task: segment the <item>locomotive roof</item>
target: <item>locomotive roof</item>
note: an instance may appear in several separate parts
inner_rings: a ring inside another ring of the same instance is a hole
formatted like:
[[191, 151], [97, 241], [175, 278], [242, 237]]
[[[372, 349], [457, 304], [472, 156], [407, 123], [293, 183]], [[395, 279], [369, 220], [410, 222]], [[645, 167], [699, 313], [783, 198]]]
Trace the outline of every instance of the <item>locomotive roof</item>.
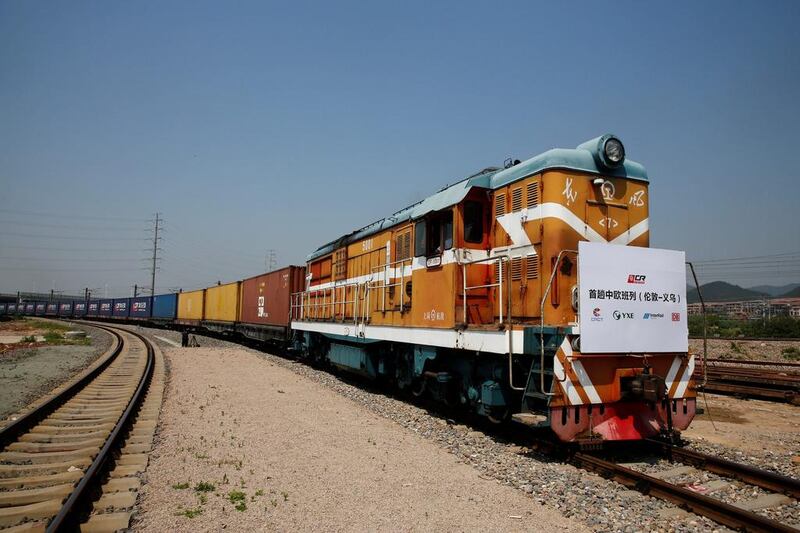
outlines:
[[307, 256], [308, 262], [331, 253], [338, 248], [380, 232], [404, 222], [420, 218], [429, 213], [452, 206], [461, 202], [473, 187], [494, 190], [546, 170], [563, 169], [631, 179], [648, 182], [647, 172], [641, 164], [627, 159], [617, 168], [608, 168], [602, 164], [596, 150], [599, 140], [603, 137], [598, 137], [581, 144], [574, 149], [554, 148], [506, 169], [489, 168], [442, 189], [436, 193], [383, 219], [379, 220], [349, 234], [343, 236], [322, 246]]

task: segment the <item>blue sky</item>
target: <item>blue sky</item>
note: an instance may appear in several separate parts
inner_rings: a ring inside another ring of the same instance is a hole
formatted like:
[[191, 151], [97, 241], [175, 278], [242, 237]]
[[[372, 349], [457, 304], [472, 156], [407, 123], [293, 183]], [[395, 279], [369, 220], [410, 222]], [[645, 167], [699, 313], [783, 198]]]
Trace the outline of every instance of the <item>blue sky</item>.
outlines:
[[[121, 2], [34, 2], [21, 0], [0, 2], [0, 290], [99, 287], [124, 296], [133, 284], [148, 285], [145, 221], [158, 211], [167, 219], [158, 289], [194, 287], [262, 272], [266, 250], [275, 248], [279, 264], [298, 263], [316, 246], [392, 212], [464, 176], [511, 156], [523, 159], [553, 147], [570, 147], [609, 131], [625, 141], [628, 157], [645, 164], [651, 177], [651, 245], [683, 250], [694, 260], [767, 255], [799, 251], [796, 125], [800, 120], [800, 2], [695, 2], [655, 4], [636, 2], [491, 3]], [[724, 271], [728, 280], [748, 285], [800, 280], [799, 260], [767, 269]], [[707, 281], [723, 276], [709, 269]]]

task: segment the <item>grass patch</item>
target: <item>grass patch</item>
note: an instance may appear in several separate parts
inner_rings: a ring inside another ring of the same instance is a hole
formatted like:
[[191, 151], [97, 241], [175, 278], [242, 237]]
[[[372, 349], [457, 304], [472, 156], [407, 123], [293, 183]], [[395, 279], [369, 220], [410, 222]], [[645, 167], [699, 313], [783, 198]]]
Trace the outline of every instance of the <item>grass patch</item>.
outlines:
[[189, 483], [187, 482], [183, 482], [185, 483], [177, 483], [172, 485], [172, 488], [178, 490], [188, 489], [189, 487]]
[[234, 508], [238, 511], [242, 512], [246, 510], [246, 495], [243, 491], [234, 490], [228, 493], [228, 497], [229, 501], [234, 504]]
[[796, 347], [783, 348], [782, 353], [783, 357], [792, 360], [796, 360], [800, 359], [800, 350]]
[[200, 482], [195, 485], [194, 490], [197, 492], [211, 492], [215, 491], [215, 485], [211, 483], [207, 482]]
[[32, 335], [30, 335], [22, 338], [20, 342], [27, 343], [32, 343], [36, 342], [36, 337]]
[[175, 514], [179, 516], [184, 516], [188, 518], [192, 519], [202, 514], [204, 510], [200, 507], [195, 507], [197, 508], [186, 509]]
[[26, 320], [26, 325], [32, 328], [37, 329], [41, 329], [57, 331], [61, 331], [61, 332], [70, 330], [70, 327], [67, 325], [62, 323], [45, 321], [39, 320]]

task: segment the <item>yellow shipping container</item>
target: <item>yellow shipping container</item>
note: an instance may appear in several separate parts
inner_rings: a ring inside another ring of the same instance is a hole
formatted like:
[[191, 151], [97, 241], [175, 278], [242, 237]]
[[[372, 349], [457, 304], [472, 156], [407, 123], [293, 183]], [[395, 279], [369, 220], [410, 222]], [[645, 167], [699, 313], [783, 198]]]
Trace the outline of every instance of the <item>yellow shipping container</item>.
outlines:
[[179, 293], [178, 298], [178, 309], [177, 318], [180, 320], [203, 320], [203, 310], [204, 299], [203, 295], [206, 290], [200, 290]]
[[241, 282], [234, 282], [228, 284], [211, 287], [206, 289], [205, 300], [205, 320], [227, 322], [233, 322], [237, 321], [238, 317], [240, 291]]

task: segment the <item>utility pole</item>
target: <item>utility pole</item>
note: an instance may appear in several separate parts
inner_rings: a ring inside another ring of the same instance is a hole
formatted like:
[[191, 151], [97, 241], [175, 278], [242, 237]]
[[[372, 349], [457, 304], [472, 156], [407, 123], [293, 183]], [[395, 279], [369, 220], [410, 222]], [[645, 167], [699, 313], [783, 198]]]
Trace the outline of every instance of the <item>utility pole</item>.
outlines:
[[135, 299], [138, 295], [138, 284], [135, 284], [133, 288], [133, 296]]
[[277, 265], [276, 252], [274, 249], [269, 249], [267, 255], [265, 259], [265, 266], [268, 272], [272, 272]]
[[89, 296], [89, 288], [87, 287], [85, 288], [84, 297], [85, 302], [88, 306]]
[[160, 217], [160, 213], [156, 213], [155, 217], [154, 226], [153, 251], [152, 258], [151, 285], [151, 296], [155, 296], [155, 280], [157, 265], [157, 255], [158, 249], [159, 233], [160, 223], [164, 221]]

